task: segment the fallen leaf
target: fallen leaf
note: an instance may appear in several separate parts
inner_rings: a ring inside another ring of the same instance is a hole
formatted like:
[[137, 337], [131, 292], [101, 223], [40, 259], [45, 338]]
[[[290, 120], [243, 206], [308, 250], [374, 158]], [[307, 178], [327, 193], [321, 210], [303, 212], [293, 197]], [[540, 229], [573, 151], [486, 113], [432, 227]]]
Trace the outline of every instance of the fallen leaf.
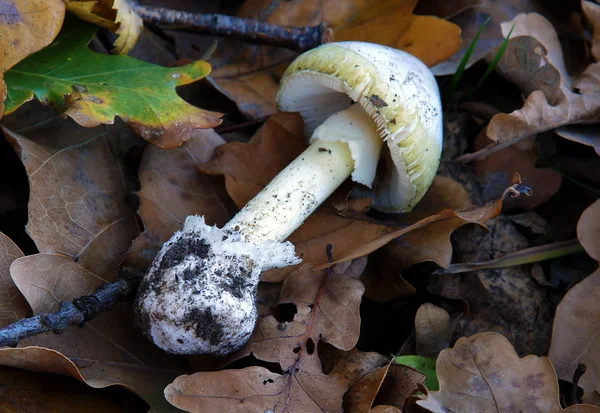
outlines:
[[[597, 362], [600, 358], [600, 336], [597, 331], [600, 323], [600, 270], [597, 270], [582, 281], [569, 290], [558, 306], [554, 320], [553, 333], [549, 356], [556, 369], [559, 378], [569, 381], [573, 381], [573, 375], [579, 363], [585, 364], [587, 369], [577, 384], [584, 390], [584, 402], [594, 397], [594, 392], [600, 393], [600, 367]], [[600, 211], [600, 201], [597, 201], [585, 210], [581, 217], [577, 227], [578, 237], [588, 254], [596, 260], [600, 260], [600, 229], [597, 218]]]
[[477, 41], [467, 64], [467, 68], [484, 58], [488, 58], [502, 42], [504, 38], [500, 27], [501, 23], [512, 19], [519, 13], [541, 12], [541, 5], [537, 2], [526, 1], [526, 2], [510, 0], [457, 0], [449, 2], [442, 2], [435, 0], [421, 0], [415, 9], [415, 13], [426, 15], [433, 15], [446, 20], [460, 27], [463, 41], [462, 46], [459, 51], [446, 60], [432, 67], [433, 73], [437, 76], [451, 75], [455, 73], [467, 50], [472, 45], [477, 34], [486, 20], [488, 21]]
[[401, 410], [397, 409], [396, 407], [390, 406], [380, 405], [370, 410], [370, 413], [401, 413]]
[[251, 353], [260, 360], [280, 363], [282, 371], [287, 371], [302, 360], [305, 353], [314, 354], [319, 341], [326, 342], [342, 350], [351, 350], [358, 340], [360, 325], [359, 307], [364, 289], [360, 281], [330, 270], [314, 271], [312, 265], [305, 264], [285, 279], [281, 289], [278, 306], [292, 306], [294, 312], [283, 319], [270, 315], [260, 319], [248, 343], [239, 351], [234, 354], [232, 359], [238, 359]]
[[449, 347], [450, 341], [453, 331], [453, 324], [447, 311], [430, 303], [425, 303], [419, 307], [415, 317], [415, 327], [417, 354], [421, 356], [436, 358], [441, 350]]
[[[409, 355], [402, 356], [395, 356], [393, 359], [394, 363], [410, 367], [416, 370], [426, 376], [425, 385], [427, 389], [436, 391], [439, 390], [439, 384], [435, 367], [436, 359], [419, 356]], [[422, 384], [420, 379], [415, 383], [419, 388], [418, 383]], [[403, 400], [407, 400], [405, 396]]]
[[[532, 190], [531, 196], [508, 200], [506, 204], [507, 208], [519, 208], [532, 209], [544, 203], [558, 192], [562, 183], [562, 175], [554, 169], [548, 168], [537, 168], [536, 163], [538, 156], [534, 148], [524, 150], [513, 146], [509, 146], [473, 163], [474, 168], [481, 181], [484, 200], [494, 198], [512, 183], [513, 176], [517, 173], [522, 177], [523, 183], [529, 186]], [[474, 143], [474, 150], [478, 151], [491, 143], [484, 133], [480, 133]]]
[[65, 8], [62, 0], [51, 0], [21, 1], [17, 0], [3, 3], [0, 15], [0, 48], [3, 57], [0, 66], [0, 117], [4, 110], [4, 101], [7, 95], [6, 86], [3, 79], [4, 73], [24, 58], [50, 44], [59, 32], [63, 22], [65, 12]]
[[564, 138], [584, 145], [593, 147], [597, 154], [600, 155], [600, 139], [598, 138], [600, 135], [600, 126], [596, 124], [592, 125], [571, 125], [558, 128], [553, 132]]
[[113, 280], [117, 275], [117, 267], [138, 231], [134, 212], [125, 201], [130, 189], [127, 184], [129, 180], [125, 173], [126, 153], [140, 141], [126, 129], [108, 128], [84, 129], [72, 122], [63, 119], [48, 109], [38, 105], [32, 105], [19, 115], [5, 117], [3, 132], [21, 159], [29, 177], [30, 192], [27, 231], [41, 253], [55, 253], [68, 255], [86, 269], [106, 280]]
[[94, 391], [77, 382], [64, 377], [52, 375], [46, 375], [3, 367], [0, 370], [0, 411], [7, 413], [16, 412], [38, 413], [53, 412], [99, 413], [104, 412], [125, 413], [129, 411], [123, 400], [116, 400]]
[[280, 112], [267, 119], [265, 123], [255, 134], [248, 143], [234, 142], [223, 145], [216, 148], [216, 157], [197, 166], [200, 172], [211, 175], [225, 175], [226, 191], [240, 209], [257, 194], [287, 165], [306, 149], [303, 136], [304, 124], [301, 116], [297, 113], [290, 113]]
[[[452, 257], [452, 246], [450, 239], [452, 233], [469, 222], [459, 218], [451, 218], [443, 221], [432, 223], [424, 227], [415, 229], [393, 240], [381, 249], [381, 254], [385, 256], [386, 267], [389, 269], [393, 268], [398, 272], [416, 264], [427, 261], [432, 261], [444, 268], [450, 264]], [[455, 210], [466, 210], [473, 207], [469, 194], [462, 185], [450, 178], [441, 176], [436, 176], [430, 188], [413, 212], [404, 215], [401, 222], [412, 223], [431, 215], [439, 213], [446, 209]], [[501, 189], [502, 191], [511, 184], [510, 183]]]
[[[599, 91], [600, 63], [591, 63], [577, 79], [572, 79], [566, 71], [562, 52], [555, 29], [544, 17], [536, 13], [518, 15], [515, 19], [502, 25], [503, 34], [506, 35], [514, 23], [516, 28], [512, 35], [507, 52], [503, 56], [498, 67], [501, 74], [511, 81], [515, 81], [522, 91], [529, 94], [522, 108], [509, 114], [500, 113], [494, 116], [487, 128], [487, 137], [497, 143], [493, 146], [475, 153], [461, 157], [463, 161], [473, 160], [518, 142], [535, 134], [567, 125], [593, 122], [598, 118], [600, 111], [600, 95]], [[538, 89], [542, 84], [536, 83], [534, 74], [542, 75], [543, 71], [543, 78], [548, 80], [548, 85]], [[576, 89], [578, 94], [571, 90]]]
[[577, 235], [580, 242], [588, 254], [597, 261], [600, 261], [600, 239], [599, 234], [600, 230], [597, 219], [600, 213], [600, 202], [597, 201], [586, 209], [581, 216], [577, 226]]
[[118, 35], [114, 43], [115, 48], [114, 52], [125, 55], [134, 47], [143, 29], [143, 21], [132, 9], [129, 3], [125, 0], [91, 1], [78, 1], [64, 0], [67, 10], [76, 15], [85, 21], [94, 24], [112, 31]]
[[313, 356], [315, 361], [308, 366], [306, 360], [288, 373], [283, 375], [271, 372], [263, 367], [254, 366], [239, 370], [226, 370], [215, 372], [204, 372], [179, 377], [165, 389], [165, 395], [168, 401], [178, 407], [192, 413], [218, 412], [247, 413], [282, 412], [288, 413], [342, 412], [342, 397], [346, 389], [346, 380], [336, 376], [328, 376], [321, 373], [318, 362]]
[[[163, 409], [168, 405], [164, 399], [156, 396], [172, 379], [181, 373], [181, 361], [170, 357], [145, 340], [132, 324], [131, 303], [117, 304], [115, 309], [102, 313], [79, 329], [71, 328], [60, 334], [49, 333], [36, 336], [20, 343], [21, 348], [12, 349], [8, 348], [0, 349], [0, 364], [26, 369], [68, 375], [95, 387], [105, 387], [117, 384], [130, 388], [154, 407]], [[45, 254], [37, 254], [16, 259], [11, 266], [11, 276], [35, 313], [56, 311], [59, 301], [70, 300], [90, 293], [104, 281], [81, 267], [65, 256]]]
[[[238, 12], [238, 16], [286, 26], [313, 26], [324, 23], [332, 29], [335, 40], [357, 40], [378, 43], [406, 50], [430, 65], [438, 63], [452, 56], [461, 46], [460, 29], [453, 24], [432, 16], [414, 16], [412, 12], [417, 0], [396, 0], [372, 3], [357, 0], [340, 3], [333, 0], [312, 0], [301, 2], [282, 2], [270, 0], [247, 1]], [[259, 118], [276, 112], [275, 98], [278, 88], [277, 81], [285, 68], [297, 55], [294, 51], [274, 47], [242, 45], [238, 42], [227, 40], [211, 60], [214, 70], [208, 79], [217, 89], [236, 102], [242, 113], [251, 118]]]
[[600, 393], [600, 367], [597, 362], [600, 356], [600, 337], [597, 326], [600, 321], [600, 270], [598, 270], [570, 289], [557, 307], [554, 322], [552, 340], [549, 353], [549, 357], [555, 367], [559, 378], [571, 382], [575, 371], [580, 363], [586, 365], [586, 371], [577, 384], [584, 390], [583, 402], [588, 402], [587, 397], [592, 396], [594, 392]]
[[191, 83], [207, 75], [211, 66], [201, 60], [185, 66], [169, 68], [157, 66], [125, 56], [111, 56], [92, 52], [87, 46], [97, 30], [92, 26], [77, 19], [70, 20], [53, 44], [22, 61], [5, 74], [9, 97], [5, 103], [7, 113], [11, 113], [35, 96], [41, 101], [48, 103], [83, 126], [92, 127], [102, 124], [112, 124], [116, 116], [120, 117], [143, 138], [161, 147], [174, 147], [191, 138], [193, 129], [214, 127], [220, 123], [220, 114], [197, 108], [182, 100], [175, 91], [175, 87]]
[[[554, 306], [550, 300], [546, 288], [538, 285], [531, 276], [529, 266], [520, 266], [484, 270], [453, 276], [446, 275], [431, 277], [428, 287], [431, 293], [440, 295], [447, 298], [466, 301], [467, 314], [458, 322], [457, 336], [470, 335], [485, 331], [493, 331], [503, 334], [513, 343], [518, 354], [547, 354], [550, 341]], [[476, 226], [466, 227], [455, 234], [453, 241], [457, 262], [474, 262], [487, 261], [530, 247], [530, 240], [520, 232], [509, 215], [501, 215], [486, 222], [489, 232]]]
[[[384, 247], [371, 253], [369, 257], [369, 262], [365, 271], [360, 279], [365, 287], [365, 297], [377, 303], [385, 303], [397, 299], [415, 296], [417, 292], [414, 286], [404, 279], [396, 264], [390, 256], [388, 246]], [[391, 241], [389, 245], [393, 245], [396, 241]]]
[[391, 363], [375, 400], [375, 404], [389, 405], [395, 407], [401, 411], [403, 411], [406, 400], [415, 394], [419, 390], [419, 385], [423, 385], [427, 379], [426, 375], [414, 368], [402, 364]]
[[357, 413], [370, 411], [376, 397], [379, 392], [383, 382], [387, 375], [390, 367], [390, 362], [387, 365], [371, 372], [370, 372], [359, 379], [348, 391], [344, 396], [344, 404], [343, 402], [344, 411], [350, 413]]
[[205, 176], [197, 172], [196, 164], [206, 162], [213, 158], [216, 148], [226, 142], [212, 130], [195, 130], [191, 139], [178, 148], [167, 150], [151, 145], [146, 146], [139, 169], [140, 190], [138, 194], [140, 201], [138, 213], [144, 223], [144, 231], [133, 243], [124, 262], [125, 265], [141, 268], [148, 268], [164, 242], [170, 238], [173, 233], [181, 229], [187, 216], [196, 214], [203, 215], [208, 224], [221, 226], [228, 221], [229, 213], [219, 198], [213, 183]]
[[597, 61], [600, 60], [600, 7], [598, 4], [591, 1], [582, 0], [581, 5], [583, 12], [587, 20], [592, 24], [593, 28], [592, 50], [591, 51], [593, 56]]
[[460, 338], [453, 348], [442, 351], [437, 361], [436, 368], [440, 383], [440, 391], [429, 393], [428, 398], [416, 403], [431, 412], [470, 411], [483, 413], [494, 412], [530, 411], [551, 413], [564, 411], [592, 413], [600, 411], [600, 408], [587, 405], [575, 405], [563, 410], [559, 403], [558, 381], [551, 363], [548, 358], [531, 355], [520, 359], [507, 339], [497, 333], [481, 333], [474, 336]]
[[[342, 376], [348, 380], [348, 386], [350, 389], [363, 378], [369, 374], [389, 364], [390, 358], [375, 352], [362, 352], [354, 348], [349, 351], [343, 351], [331, 346], [327, 346], [331, 351], [330, 358], [332, 354], [335, 358], [329, 362], [334, 365], [329, 369], [325, 369], [325, 361], [323, 361], [324, 371], [330, 370], [328, 374], [334, 374]], [[325, 359], [320, 352], [321, 360]]]
[[163, 396], [163, 390], [180, 372], [172, 370], [162, 370], [157, 368], [121, 363], [115, 363], [95, 360], [77, 359], [70, 359], [59, 352], [51, 349], [34, 346], [16, 349], [4, 348], [0, 349], [0, 365], [14, 367], [39, 372], [58, 374], [68, 376], [80, 381], [93, 388], [103, 388], [115, 385], [119, 385], [133, 391], [146, 401], [152, 408], [151, 413], [174, 413], [182, 412], [168, 403]]
[[23, 256], [21, 250], [4, 234], [0, 232], [0, 327], [4, 327], [30, 315], [31, 309], [22, 294], [21, 294], [11, 278], [9, 268], [11, 263], [16, 259]]

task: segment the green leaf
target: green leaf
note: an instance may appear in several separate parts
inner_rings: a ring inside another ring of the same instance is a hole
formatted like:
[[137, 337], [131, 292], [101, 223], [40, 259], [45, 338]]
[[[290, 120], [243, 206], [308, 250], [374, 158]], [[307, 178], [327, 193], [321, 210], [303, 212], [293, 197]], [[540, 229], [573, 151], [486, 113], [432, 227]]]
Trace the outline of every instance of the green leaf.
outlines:
[[35, 96], [41, 101], [51, 105], [83, 126], [88, 127], [113, 123], [115, 116], [122, 118], [143, 138], [161, 147], [175, 147], [191, 137], [193, 129], [214, 127], [220, 123], [221, 114], [204, 110], [189, 104], [177, 95], [175, 88], [201, 79], [210, 72], [210, 64], [199, 60], [186, 66], [167, 68], [155, 65], [126, 56], [108, 55], [95, 53], [86, 46], [95, 35], [96, 28], [77, 19], [69, 19], [54, 42], [49, 46], [23, 60], [4, 75], [7, 88], [6, 113], [12, 112]]
[[394, 363], [408, 366], [417, 369], [427, 376], [427, 379], [425, 384], [429, 391], [439, 391], [439, 384], [436, 371], [436, 360], [430, 358], [419, 356], [411, 356], [398, 356], [394, 357]]

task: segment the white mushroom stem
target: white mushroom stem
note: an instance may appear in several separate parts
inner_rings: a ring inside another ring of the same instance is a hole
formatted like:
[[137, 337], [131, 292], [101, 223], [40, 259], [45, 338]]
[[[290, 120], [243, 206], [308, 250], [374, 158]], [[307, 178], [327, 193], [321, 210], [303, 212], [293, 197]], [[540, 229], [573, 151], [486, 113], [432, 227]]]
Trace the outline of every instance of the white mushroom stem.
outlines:
[[240, 233], [248, 242], [259, 243], [266, 240], [283, 241], [297, 228], [303, 223], [306, 219], [353, 172], [354, 163], [347, 143], [315, 140], [309, 147], [269, 183], [267, 187], [248, 203], [223, 229], [228, 230], [234, 230]]
[[353, 105], [329, 117], [314, 133], [309, 147], [282, 171], [226, 225], [224, 229], [238, 231], [247, 242], [259, 243], [269, 240], [282, 242], [303, 223], [309, 215], [330, 196], [355, 170], [355, 159], [361, 162], [361, 176], [369, 186], [374, 176], [381, 146], [381, 139], [371, 119], [359, 105]]

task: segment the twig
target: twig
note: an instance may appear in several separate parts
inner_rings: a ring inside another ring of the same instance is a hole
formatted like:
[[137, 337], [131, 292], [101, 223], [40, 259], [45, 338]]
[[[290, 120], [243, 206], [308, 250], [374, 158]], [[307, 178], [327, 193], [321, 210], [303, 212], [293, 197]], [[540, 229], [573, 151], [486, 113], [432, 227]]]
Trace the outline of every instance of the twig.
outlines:
[[131, 7], [142, 19], [145, 23], [171, 29], [191, 31], [217, 36], [237, 37], [246, 42], [263, 44], [287, 48], [302, 52], [316, 47], [326, 42], [327, 38], [331, 36], [331, 32], [324, 23], [316, 26], [289, 27], [260, 22], [256, 20], [225, 15], [195, 13], [143, 5], [131, 1]]
[[586, 371], [586, 365], [579, 363], [574, 373], [572, 385], [570, 399], [571, 397], [571, 405], [577, 404], [581, 404], [582, 402], [579, 391], [579, 387], [578, 384], [581, 377]]
[[126, 278], [100, 286], [91, 294], [77, 298], [72, 301], [63, 301], [59, 303], [59, 311], [47, 314], [39, 314], [30, 318], [24, 318], [12, 324], [0, 329], [0, 346], [10, 346], [14, 347], [24, 338], [48, 332], [60, 333], [72, 325], [82, 327], [85, 323], [104, 311], [113, 308], [118, 302], [133, 296], [138, 287], [143, 275], [135, 270], [126, 270]]

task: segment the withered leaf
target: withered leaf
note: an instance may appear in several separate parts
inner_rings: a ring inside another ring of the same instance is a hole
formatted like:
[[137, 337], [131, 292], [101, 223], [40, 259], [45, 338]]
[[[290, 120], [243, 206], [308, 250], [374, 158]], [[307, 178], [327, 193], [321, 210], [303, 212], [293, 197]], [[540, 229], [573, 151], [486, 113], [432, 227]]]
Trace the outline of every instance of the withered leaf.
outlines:
[[557, 378], [549, 358], [531, 355], [520, 359], [507, 339], [497, 333], [481, 333], [474, 336], [460, 338], [453, 348], [441, 351], [436, 367], [440, 383], [440, 391], [429, 393], [428, 398], [416, 403], [432, 412], [463, 411], [470, 411], [482, 413], [522, 411], [536, 411], [549, 413], [566, 411], [591, 413], [600, 411], [600, 408], [587, 405], [575, 405], [563, 410], [559, 403]]
[[30, 315], [31, 311], [29, 305], [14, 283], [11, 277], [9, 268], [11, 263], [16, 259], [23, 256], [23, 254], [10, 238], [0, 232], [0, 327], [3, 327]]
[[[524, 183], [533, 189], [531, 196], [508, 200], [506, 205], [512, 208], [519, 208], [532, 209], [545, 202], [557, 193], [562, 183], [562, 175], [554, 169], [548, 168], [537, 168], [536, 163], [538, 156], [533, 148], [525, 149], [519, 148], [515, 145], [495, 152], [482, 159], [478, 159], [474, 164], [475, 171], [482, 181], [483, 189], [483, 197], [487, 199], [495, 197], [511, 184], [515, 172], [519, 173]], [[482, 132], [474, 142], [474, 151], [482, 149], [491, 143]]]
[[369, 412], [387, 374], [390, 367], [390, 362], [387, 365], [369, 373], [360, 378], [349, 390], [344, 396], [344, 411], [350, 413]]
[[600, 229], [598, 219], [597, 219], [600, 213], [600, 201], [597, 201], [586, 209], [580, 217], [577, 227], [577, 235], [579, 240], [589, 255], [596, 260], [600, 262]]
[[342, 397], [346, 389], [346, 380], [338, 376], [324, 375], [315, 363], [308, 366], [305, 359], [299, 367], [283, 375], [271, 372], [263, 367], [250, 367], [240, 370], [228, 370], [198, 373], [179, 377], [165, 389], [165, 396], [170, 403], [191, 413], [217, 412], [246, 413], [263, 413], [267, 412], [292, 413], [342, 412]]
[[226, 142], [212, 130], [197, 130], [193, 131], [192, 138], [180, 147], [167, 150], [151, 145], [146, 146], [139, 168], [139, 176], [141, 188], [138, 194], [140, 201], [138, 212], [144, 224], [144, 231], [134, 242], [125, 260], [126, 265], [138, 267], [148, 267], [160, 248], [176, 231], [181, 229], [187, 216], [196, 214], [203, 215], [208, 224], [222, 226], [229, 218], [228, 211], [218, 197], [217, 190], [208, 178], [196, 171], [196, 164], [206, 162], [213, 158], [216, 147]]
[[41, 372], [57, 374], [68, 376], [80, 381], [93, 388], [102, 388], [114, 385], [122, 386], [133, 391], [145, 400], [152, 408], [152, 412], [159, 413], [175, 413], [180, 411], [169, 404], [162, 395], [163, 390], [169, 382], [173, 380], [180, 372], [175, 370], [167, 370], [130, 364], [84, 359], [70, 359], [59, 352], [51, 349], [34, 346], [13, 349], [9, 348], [0, 349], [0, 365]]
[[[79, 329], [71, 328], [60, 334], [49, 333], [33, 337], [20, 343], [21, 348], [12, 349], [8, 348], [0, 349], [0, 364], [15, 367], [68, 375], [95, 387], [103, 387], [119, 384], [134, 390], [156, 408], [168, 406], [163, 397], [157, 397], [163, 387], [181, 372], [181, 361], [170, 357], [145, 340], [132, 324], [131, 303], [121, 303], [113, 310], [102, 313]], [[70, 300], [89, 293], [104, 281], [79, 266], [65, 255], [37, 254], [16, 259], [11, 266], [11, 275], [36, 313], [56, 310], [59, 301]]]
[[130, 411], [124, 403], [116, 402], [71, 379], [54, 375], [47, 375], [5, 367], [0, 367], [0, 411], [7, 413], [12, 412], [40, 413], [47, 412], [64, 412], [75, 411], [79, 413], [100, 413], [104, 412], [123, 413]]
[[[593, 399], [595, 391], [597, 396], [600, 391], [600, 367], [597, 362], [600, 358], [600, 335], [598, 335], [598, 326], [600, 322], [600, 270], [597, 270], [582, 281], [569, 290], [558, 306], [554, 320], [552, 340], [549, 356], [556, 369], [559, 378], [569, 381], [573, 380], [573, 374], [580, 363], [586, 365], [586, 371], [579, 381], [579, 386], [584, 389], [584, 402]], [[600, 213], [600, 201], [597, 201], [584, 211], [579, 221], [577, 228], [578, 238], [588, 254], [596, 260], [600, 259], [600, 227], [598, 221], [598, 217]]]
[[[460, 30], [453, 24], [432, 16], [416, 16], [412, 14], [417, 0], [395, 0], [372, 3], [354, 0], [344, 2], [343, 6], [336, 0], [311, 0], [300, 2], [282, 2], [271, 0], [253, 0], [245, 3], [238, 12], [238, 16], [286, 26], [314, 26], [324, 23], [331, 27], [336, 41], [346, 40], [365, 41], [383, 44], [405, 50], [431, 65], [438, 63], [452, 56], [461, 46]], [[287, 66], [298, 54], [293, 51], [274, 47], [241, 45], [235, 41], [226, 41], [211, 62], [214, 69], [208, 79], [223, 93], [236, 102], [243, 113], [252, 118], [259, 118], [276, 112], [275, 99], [278, 87], [277, 80]]]
[[431, 303], [425, 303], [418, 308], [415, 318], [416, 345], [418, 355], [427, 357], [436, 358], [441, 351], [449, 346], [451, 337], [453, 332], [453, 324], [447, 311]]
[[236, 359], [252, 353], [256, 357], [265, 361], [278, 362], [284, 371], [288, 371], [306, 355], [316, 353], [317, 344], [321, 340], [343, 350], [350, 350], [355, 346], [358, 339], [360, 324], [359, 307], [364, 289], [360, 281], [329, 270], [315, 271], [313, 265], [305, 264], [286, 278], [282, 286], [278, 304], [279, 308], [287, 306], [294, 308], [293, 318], [279, 319], [273, 314], [259, 320], [249, 343], [234, 355]]
[[117, 266], [138, 231], [134, 213], [125, 201], [130, 189], [127, 185], [129, 179], [125, 172], [125, 154], [140, 141], [128, 130], [114, 127], [86, 129], [80, 127], [71, 121], [62, 119], [48, 108], [35, 104], [4, 119], [4, 134], [22, 160], [29, 177], [30, 191], [27, 231], [36, 244], [40, 252], [65, 254], [74, 259], [83, 267], [104, 279], [111, 280], [116, 277]]
[[[567, 125], [593, 121], [598, 118], [600, 111], [600, 64], [596, 63], [590, 64], [577, 79], [571, 79], [566, 71], [561, 49], [554, 27], [541, 15], [534, 13], [518, 15], [514, 20], [503, 25], [503, 34], [506, 35], [512, 24], [516, 23], [514, 37], [508, 43], [521, 42], [521, 47], [512, 47], [513, 53], [504, 54], [501, 62], [506, 62], [515, 54], [542, 57], [533, 59], [512, 59], [515, 65], [510, 72], [506, 70], [500, 72], [511, 80], [515, 79], [523, 91], [529, 94], [523, 108], [508, 114], [499, 114], [493, 117], [487, 129], [487, 137], [497, 143], [497, 150], [534, 134]], [[540, 89], [532, 82], [535, 77], [530, 76], [533, 62], [541, 70], [552, 72], [550, 86]], [[521, 40], [516, 36], [530, 36], [538, 40]], [[580, 93], [572, 92], [573, 87]], [[463, 159], [472, 159], [478, 156], [474, 156]]]
[[600, 322], [600, 270], [597, 270], [571, 289], [557, 307], [554, 322], [552, 340], [549, 353], [549, 357], [556, 369], [558, 377], [564, 380], [572, 381], [574, 373], [580, 363], [586, 365], [586, 371], [581, 378], [578, 384], [584, 391], [584, 402], [587, 402], [589, 397], [593, 397], [594, 392], [600, 393], [600, 366], [596, 363], [600, 356], [600, 337], [597, 326]]
[[406, 400], [415, 394], [419, 390], [419, 386], [426, 384], [427, 376], [417, 369], [404, 365], [392, 363], [385, 377], [378, 394], [375, 400], [375, 404], [389, 405], [395, 407], [401, 411], [403, 411]]

